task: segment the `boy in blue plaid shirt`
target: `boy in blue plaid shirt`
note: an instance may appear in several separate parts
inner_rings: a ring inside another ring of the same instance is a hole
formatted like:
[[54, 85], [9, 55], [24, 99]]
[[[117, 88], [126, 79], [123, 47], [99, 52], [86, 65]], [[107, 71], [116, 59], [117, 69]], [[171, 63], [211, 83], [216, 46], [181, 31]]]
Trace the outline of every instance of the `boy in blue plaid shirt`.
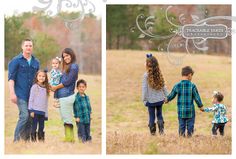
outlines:
[[187, 67], [182, 68], [182, 80], [176, 84], [173, 88], [171, 92], [168, 96], [165, 102], [167, 103], [172, 100], [178, 95], [177, 102], [178, 111], [179, 129], [179, 135], [185, 137], [185, 131], [187, 128], [187, 137], [191, 137], [194, 131], [195, 115], [195, 110], [193, 101], [194, 99], [200, 109], [203, 110], [203, 105], [196, 86], [195, 84], [191, 82], [194, 72], [190, 66], [185, 66]]
[[91, 111], [91, 107], [89, 98], [85, 93], [86, 87], [87, 89], [87, 84], [85, 80], [81, 79], [78, 81], [77, 82], [77, 87], [78, 93], [77, 93], [73, 108], [74, 110], [74, 115], [76, 122], [76, 123], [78, 130], [78, 138], [82, 140], [83, 144], [84, 143], [88, 141], [91, 141], [90, 131]]

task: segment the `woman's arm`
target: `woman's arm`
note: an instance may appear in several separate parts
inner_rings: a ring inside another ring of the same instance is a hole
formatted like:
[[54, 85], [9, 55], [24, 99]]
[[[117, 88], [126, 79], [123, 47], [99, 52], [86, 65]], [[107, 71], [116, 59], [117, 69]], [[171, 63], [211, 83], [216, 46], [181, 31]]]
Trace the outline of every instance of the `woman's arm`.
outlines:
[[69, 72], [66, 79], [62, 80], [62, 83], [64, 87], [66, 87], [72, 84], [73, 83], [75, 78], [77, 79], [79, 69], [77, 64], [72, 64]]
[[63, 82], [56, 86], [51, 86], [51, 90], [54, 91], [55, 91], [62, 88], [66, 87], [70, 85], [74, 82], [74, 78], [78, 76], [78, 67], [76, 64], [72, 65], [71, 64], [71, 68], [68, 74], [66, 79], [62, 81]]

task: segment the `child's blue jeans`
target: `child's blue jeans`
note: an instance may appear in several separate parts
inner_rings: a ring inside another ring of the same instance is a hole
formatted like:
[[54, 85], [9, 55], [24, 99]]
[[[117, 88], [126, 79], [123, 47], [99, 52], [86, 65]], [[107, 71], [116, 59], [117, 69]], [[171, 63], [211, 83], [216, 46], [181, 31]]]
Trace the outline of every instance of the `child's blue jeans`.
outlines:
[[78, 138], [82, 140], [82, 142], [90, 141], [92, 139], [90, 133], [90, 123], [87, 124], [79, 122], [76, 122], [77, 128]]
[[162, 109], [163, 101], [160, 102], [153, 103], [149, 103], [147, 102], [146, 106], [148, 106], [149, 118], [149, 126], [153, 126], [155, 123], [155, 119], [156, 117], [159, 122], [163, 121]]
[[44, 127], [45, 117], [44, 115], [36, 114], [34, 114], [34, 116], [32, 126], [32, 133], [36, 133], [37, 129], [37, 125], [38, 127], [38, 132], [43, 132], [44, 131]]
[[194, 131], [195, 115], [191, 118], [182, 118], [178, 117], [179, 123], [179, 134], [180, 136], [184, 136], [185, 138], [185, 132], [187, 128], [187, 136], [190, 137], [191, 137]]

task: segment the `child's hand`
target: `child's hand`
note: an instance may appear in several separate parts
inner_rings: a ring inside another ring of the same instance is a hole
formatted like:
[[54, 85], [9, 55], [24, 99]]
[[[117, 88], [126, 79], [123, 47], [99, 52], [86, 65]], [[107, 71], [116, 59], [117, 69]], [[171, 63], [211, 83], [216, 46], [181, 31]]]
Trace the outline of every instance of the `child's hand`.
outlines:
[[204, 110], [203, 106], [199, 109], [203, 112], [204, 112]]
[[76, 118], [76, 122], [79, 122], [80, 120], [80, 118]]
[[58, 89], [57, 88], [56, 86], [50, 86], [50, 90], [54, 92]]
[[33, 119], [34, 117], [34, 112], [31, 112], [30, 115]]
[[164, 102], [166, 105], [168, 102], [168, 101], [165, 97]]

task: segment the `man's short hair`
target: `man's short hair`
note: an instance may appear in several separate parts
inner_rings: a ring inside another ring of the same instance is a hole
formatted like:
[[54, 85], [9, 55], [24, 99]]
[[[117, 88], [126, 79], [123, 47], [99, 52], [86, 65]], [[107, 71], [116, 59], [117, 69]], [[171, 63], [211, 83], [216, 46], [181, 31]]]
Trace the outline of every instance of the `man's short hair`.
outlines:
[[193, 70], [190, 66], [186, 66], [182, 68], [182, 76], [189, 76], [187, 75], [192, 74], [193, 76], [194, 72]]
[[25, 44], [24, 43], [24, 42], [29, 41], [31, 41], [33, 44], [33, 40], [29, 38], [25, 38], [27, 39], [23, 39], [21, 45]]

